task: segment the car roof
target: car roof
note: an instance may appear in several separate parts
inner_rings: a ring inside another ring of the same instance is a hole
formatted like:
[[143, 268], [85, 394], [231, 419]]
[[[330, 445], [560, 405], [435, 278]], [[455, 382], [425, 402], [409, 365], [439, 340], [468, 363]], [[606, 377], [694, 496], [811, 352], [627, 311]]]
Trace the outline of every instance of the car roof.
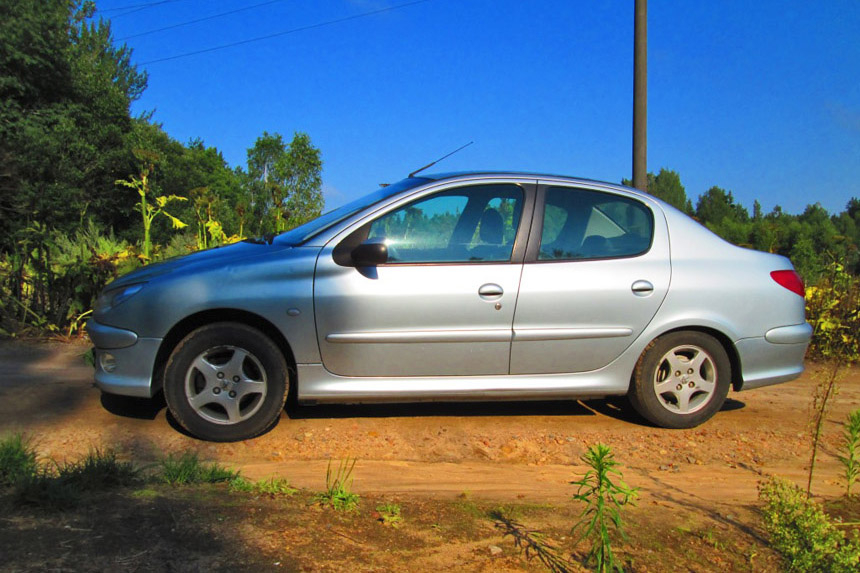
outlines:
[[507, 177], [552, 180], [562, 180], [569, 183], [609, 187], [660, 202], [658, 198], [646, 192], [622, 184], [587, 178], [545, 173], [513, 171], [485, 170], [476, 170], [472, 171], [462, 171], [423, 174], [412, 176], [416, 179], [423, 179], [433, 181], [442, 181], [446, 180], [472, 177], [503, 178]]

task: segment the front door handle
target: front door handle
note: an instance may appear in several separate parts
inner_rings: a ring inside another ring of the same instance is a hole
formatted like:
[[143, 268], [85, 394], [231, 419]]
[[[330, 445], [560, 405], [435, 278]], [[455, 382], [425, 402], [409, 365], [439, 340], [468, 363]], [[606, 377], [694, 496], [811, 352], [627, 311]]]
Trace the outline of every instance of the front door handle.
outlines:
[[653, 284], [648, 281], [644, 280], [637, 280], [631, 285], [631, 289], [635, 295], [640, 296], [646, 296], [650, 294], [655, 290]]
[[479, 288], [478, 293], [481, 298], [485, 300], [495, 300], [501, 298], [504, 292], [501, 286], [497, 284], [492, 283], [488, 283], [483, 285]]

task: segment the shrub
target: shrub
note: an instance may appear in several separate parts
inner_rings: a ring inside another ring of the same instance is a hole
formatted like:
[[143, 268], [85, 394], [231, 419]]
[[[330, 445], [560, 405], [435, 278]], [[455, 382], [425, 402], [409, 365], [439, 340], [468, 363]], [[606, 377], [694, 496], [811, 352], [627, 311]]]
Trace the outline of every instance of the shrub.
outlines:
[[847, 421], [844, 426], [843, 441], [845, 456], [837, 456], [844, 468], [844, 475], [846, 482], [846, 495], [850, 496], [852, 487], [860, 475], [860, 410], [855, 410], [849, 414]]
[[71, 327], [66, 333], [69, 337], [82, 326], [83, 319], [92, 307], [99, 292], [110, 280], [136, 267], [139, 263], [128, 244], [115, 238], [112, 233], [106, 234], [91, 220], [73, 235], [67, 235], [51, 230], [45, 225], [35, 223], [20, 231], [15, 237], [17, 252], [4, 254], [0, 260], [0, 317], [7, 334], [21, 330], [27, 326], [43, 331], [59, 333], [61, 329]]
[[832, 263], [817, 284], [806, 289], [806, 311], [807, 319], [814, 328], [814, 334], [807, 354], [809, 358], [826, 361], [835, 360], [849, 364], [857, 361], [860, 356], [860, 279], [847, 272], [841, 264]]
[[831, 522], [819, 504], [812, 500], [798, 487], [783, 479], [773, 477], [759, 485], [759, 497], [764, 503], [762, 514], [764, 525], [770, 536], [773, 548], [782, 555], [788, 571], [832, 573], [855, 572], [860, 564], [860, 544], [856, 535], [848, 538]]

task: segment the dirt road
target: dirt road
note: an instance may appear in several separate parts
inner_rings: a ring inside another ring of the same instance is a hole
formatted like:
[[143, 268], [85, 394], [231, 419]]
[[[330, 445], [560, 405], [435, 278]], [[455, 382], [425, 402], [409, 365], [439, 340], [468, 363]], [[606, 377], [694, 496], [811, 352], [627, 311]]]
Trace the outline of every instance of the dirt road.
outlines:
[[[103, 396], [92, 384], [92, 371], [80, 357], [88, 348], [82, 344], [0, 342], [0, 435], [20, 430], [34, 438], [43, 457], [75, 459], [92, 448], [112, 448], [121, 457], [146, 463], [171, 452], [197, 451], [202, 458], [239, 468], [249, 477], [283, 476], [299, 487], [321, 490], [329, 458], [357, 457], [355, 489], [363, 493], [402, 493], [451, 498], [466, 492], [478, 498], [547, 501], [568, 500], [572, 492], [569, 482], [584, 471], [578, 457], [594, 442], [610, 444], [624, 467], [626, 481], [641, 488], [643, 501], [659, 505], [700, 507], [725, 515], [756, 500], [756, 484], [764, 474], [778, 474], [802, 482], [809, 450], [806, 426], [813, 378], [810, 372], [793, 383], [733, 394], [722, 411], [700, 429], [675, 431], [652, 428], [621, 405], [608, 401], [295, 407], [284, 414], [274, 430], [254, 440], [230, 444], [207, 444], [181, 433], [161, 402]], [[827, 426], [815, 488], [816, 494], [836, 495], [841, 491], [836, 456], [844, 415], [860, 406], [860, 370], [854, 368], [841, 384], [841, 390]]]

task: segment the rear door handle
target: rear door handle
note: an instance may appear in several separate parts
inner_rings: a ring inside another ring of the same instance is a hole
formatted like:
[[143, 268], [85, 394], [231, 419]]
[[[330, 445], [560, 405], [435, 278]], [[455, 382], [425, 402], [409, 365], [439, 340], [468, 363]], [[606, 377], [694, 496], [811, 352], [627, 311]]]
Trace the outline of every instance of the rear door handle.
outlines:
[[648, 281], [644, 280], [637, 280], [631, 285], [631, 289], [633, 293], [639, 296], [646, 296], [652, 293], [654, 289], [653, 284]]
[[483, 285], [479, 288], [478, 293], [481, 298], [485, 300], [495, 300], [502, 297], [504, 292], [501, 286], [497, 284], [492, 283], [488, 283]]

